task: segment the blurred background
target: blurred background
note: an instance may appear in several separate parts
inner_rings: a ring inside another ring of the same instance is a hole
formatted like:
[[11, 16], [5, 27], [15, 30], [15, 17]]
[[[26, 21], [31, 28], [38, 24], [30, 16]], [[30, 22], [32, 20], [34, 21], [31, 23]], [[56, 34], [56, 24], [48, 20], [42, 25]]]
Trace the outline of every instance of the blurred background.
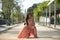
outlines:
[[[25, 18], [26, 18], [27, 13], [29, 12], [29, 13], [32, 13], [33, 16], [34, 16], [35, 23], [38, 31], [38, 34], [39, 36], [42, 36], [42, 39], [43, 37], [46, 37], [46, 35], [49, 35], [47, 36], [47, 39], [48, 37], [50, 38], [50, 37], [52, 37], [52, 35], [57, 38], [57, 37], [60, 38], [60, 0], [0, 0], [0, 32], [1, 34], [0, 34], [1, 36], [0, 36], [0, 40], [6, 39], [7, 40], [7, 38], [9, 35], [12, 35], [12, 34], [9, 34], [9, 33], [13, 33], [14, 34], [16, 33], [16, 36], [15, 35], [11, 36], [13, 38], [13, 37], [16, 37], [17, 38], [17, 35], [22, 27], [22, 26], [24, 26], [24, 23], [25, 23]], [[6, 36], [7, 32], [9, 35]], [[3, 38], [4, 35], [6, 38]], [[40, 32], [42, 30], [43, 32]], [[46, 33], [46, 34], [43, 34], [43, 33]], [[56, 37], [56, 35], [59, 35]], [[56, 39], [56, 40], [59, 40], [59, 39]], [[43, 25], [44, 27], [42, 27]], [[55, 40], [54, 38], [53, 40]], [[48, 32], [47, 32], [48, 29]], [[44, 29], [44, 30], [43, 29]], [[14, 31], [13, 31], [14, 30]], [[56, 33], [55, 33], [56, 32]], [[48, 33], [48, 34], [47, 34]], [[54, 33], [55, 33], [55, 34]], [[42, 35], [41, 34], [42, 34]], [[12, 39], [11, 39], [12, 40]], [[38, 39], [39, 40], [39, 39]]]

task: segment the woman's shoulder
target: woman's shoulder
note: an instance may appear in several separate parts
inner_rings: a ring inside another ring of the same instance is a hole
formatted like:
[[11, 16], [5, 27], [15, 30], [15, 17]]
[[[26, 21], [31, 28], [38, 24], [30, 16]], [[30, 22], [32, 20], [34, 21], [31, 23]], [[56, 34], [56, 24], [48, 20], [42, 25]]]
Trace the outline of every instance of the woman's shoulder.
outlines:
[[24, 26], [25, 29], [28, 28], [26, 24]]

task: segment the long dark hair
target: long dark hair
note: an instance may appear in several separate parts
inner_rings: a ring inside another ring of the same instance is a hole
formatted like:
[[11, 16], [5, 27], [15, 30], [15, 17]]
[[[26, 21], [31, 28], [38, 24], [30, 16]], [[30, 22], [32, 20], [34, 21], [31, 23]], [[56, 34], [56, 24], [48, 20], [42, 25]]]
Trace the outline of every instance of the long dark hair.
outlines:
[[27, 13], [26, 20], [27, 26], [28, 24], [29, 14], [32, 18], [33, 17], [33, 13]]

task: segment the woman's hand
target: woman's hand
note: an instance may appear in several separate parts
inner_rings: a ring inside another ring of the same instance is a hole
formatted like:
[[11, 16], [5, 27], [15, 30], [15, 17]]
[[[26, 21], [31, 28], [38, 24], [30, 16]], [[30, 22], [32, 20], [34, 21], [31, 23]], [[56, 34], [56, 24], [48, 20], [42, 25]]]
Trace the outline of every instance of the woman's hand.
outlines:
[[31, 26], [31, 29], [34, 29], [34, 37], [37, 38], [37, 30], [35, 26]]

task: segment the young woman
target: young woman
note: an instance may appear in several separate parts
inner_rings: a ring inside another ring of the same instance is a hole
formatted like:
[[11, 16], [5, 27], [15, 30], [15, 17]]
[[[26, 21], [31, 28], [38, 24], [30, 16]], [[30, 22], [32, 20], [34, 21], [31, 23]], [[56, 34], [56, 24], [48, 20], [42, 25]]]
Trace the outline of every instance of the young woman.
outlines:
[[30, 13], [28, 13], [26, 18], [26, 22], [22, 31], [21, 32], [20, 34], [19, 32], [18, 38], [28, 38], [33, 37], [37, 38], [37, 31], [35, 26], [34, 19], [33, 15]]

